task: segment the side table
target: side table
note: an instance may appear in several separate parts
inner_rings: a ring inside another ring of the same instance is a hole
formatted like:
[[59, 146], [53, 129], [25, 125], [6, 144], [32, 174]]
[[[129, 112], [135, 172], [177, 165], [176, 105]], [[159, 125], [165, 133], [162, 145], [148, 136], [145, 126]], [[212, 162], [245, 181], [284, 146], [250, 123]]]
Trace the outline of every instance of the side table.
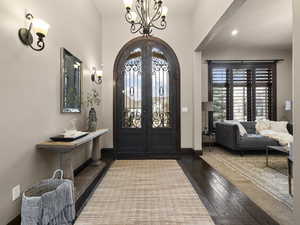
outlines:
[[213, 148], [213, 147], [215, 144], [215, 133], [211, 132], [212, 133], [203, 133], [202, 136], [203, 142], [202, 140], [203, 145], [207, 145], [209, 150], [209, 152], [211, 152]]
[[289, 189], [289, 193], [292, 197], [292, 187], [293, 169], [293, 160], [290, 154], [290, 153], [285, 147], [281, 146], [267, 146], [266, 151], [266, 166], [269, 167], [269, 152], [271, 151], [275, 151], [283, 153], [287, 155], [288, 156], [287, 160], [288, 168], [288, 177]]

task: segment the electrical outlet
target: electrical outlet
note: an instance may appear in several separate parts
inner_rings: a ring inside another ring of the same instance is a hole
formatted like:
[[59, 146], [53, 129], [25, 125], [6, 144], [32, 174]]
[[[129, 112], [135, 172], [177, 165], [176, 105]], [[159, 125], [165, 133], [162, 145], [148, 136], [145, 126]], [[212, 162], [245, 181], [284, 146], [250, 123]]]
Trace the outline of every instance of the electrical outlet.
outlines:
[[21, 191], [20, 185], [15, 186], [12, 190], [12, 200], [14, 201], [18, 199], [20, 197]]

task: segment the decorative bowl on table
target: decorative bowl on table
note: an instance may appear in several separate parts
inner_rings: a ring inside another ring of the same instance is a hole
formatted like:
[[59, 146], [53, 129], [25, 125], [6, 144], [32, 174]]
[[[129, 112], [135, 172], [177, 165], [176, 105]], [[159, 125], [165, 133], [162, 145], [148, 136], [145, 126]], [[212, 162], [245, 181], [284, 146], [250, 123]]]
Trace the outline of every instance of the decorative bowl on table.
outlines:
[[85, 132], [74, 130], [68, 130], [64, 133], [53, 137], [50, 137], [51, 140], [57, 142], [71, 142], [86, 136], [90, 133], [89, 132]]

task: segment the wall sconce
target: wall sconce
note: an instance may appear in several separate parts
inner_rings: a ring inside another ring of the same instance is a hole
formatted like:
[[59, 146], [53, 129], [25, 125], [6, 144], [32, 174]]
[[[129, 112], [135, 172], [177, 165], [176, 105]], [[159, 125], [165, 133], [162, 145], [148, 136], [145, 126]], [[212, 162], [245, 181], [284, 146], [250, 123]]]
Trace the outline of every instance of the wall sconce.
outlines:
[[93, 82], [99, 85], [102, 84], [103, 73], [103, 69], [99, 70], [96, 69], [96, 67], [93, 67], [92, 70], [91, 78], [92, 82]]
[[[26, 28], [20, 28], [19, 31], [19, 37], [21, 41], [24, 45], [29, 46], [34, 50], [37, 51], [41, 51], [45, 48], [45, 44], [44, 39], [48, 32], [50, 25], [48, 24], [44, 21], [40, 19], [34, 18], [32, 14], [29, 13], [25, 15], [26, 19], [30, 21], [30, 25], [28, 29]], [[34, 31], [38, 38], [37, 43], [37, 48], [32, 46], [33, 42], [33, 36], [31, 32], [32, 30]]]

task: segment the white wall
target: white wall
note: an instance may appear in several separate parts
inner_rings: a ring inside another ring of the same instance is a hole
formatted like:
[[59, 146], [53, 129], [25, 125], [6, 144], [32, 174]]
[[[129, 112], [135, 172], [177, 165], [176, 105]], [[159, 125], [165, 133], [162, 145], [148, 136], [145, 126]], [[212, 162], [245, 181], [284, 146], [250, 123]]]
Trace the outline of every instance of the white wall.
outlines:
[[193, 94], [194, 92], [193, 99], [194, 104], [193, 117], [193, 144], [194, 150], [202, 150], [202, 104], [201, 106], [202, 98], [202, 62], [202, 53], [197, 49], [214, 28], [216, 24], [225, 13], [230, 6], [236, 1], [239, 2], [241, 0], [202, 0], [198, 1], [194, 11], [192, 15], [192, 38], [193, 60]]
[[[193, 148], [193, 79], [193, 65], [192, 42], [192, 38], [191, 17], [187, 16], [175, 16], [171, 17], [168, 17], [168, 25], [167, 30], [154, 32], [154, 35], [166, 41], [174, 50], [178, 57], [181, 68], [181, 107], [188, 107], [189, 112], [185, 113], [181, 113], [181, 144], [183, 148]], [[113, 129], [113, 66], [117, 55], [119, 51], [127, 42], [137, 36], [130, 33], [129, 29], [130, 25], [125, 22], [123, 16], [103, 16], [103, 47], [104, 69], [103, 101], [103, 107], [101, 116], [102, 122], [102, 126]], [[105, 138], [104, 147], [109, 148], [113, 148], [113, 133]]]
[[202, 101], [208, 101], [208, 66], [206, 60], [263, 60], [278, 59], [282, 59], [285, 61], [278, 62], [277, 67], [277, 113], [278, 120], [285, 119], [287, 115], [284, 109], [284, 105], [286, 100], [292, 100], [292, 62], [292, 51], [290, 50], [282, 51], [266, 49], [240, 49], [242, 48], [235, 49], [232, 47], [221, 49], [216, 50], [216, 49], [207, 50], [203, 51], [202, 72]]
[[[85, 91], [90, 85], [90, 77], [89, 68], [94, 65], [100, 66], [102, 58], [101, 53], [101, 17], [89, 0], [82, 1], [60, 0], [43, 1], [37, 0], [2, 0], [0, 4], [0, 28], [1, 32], [0, 39], [0, 65], [1, 69], [0, 82], [0, 100], [1, 104], [0, 119], [1, 134], [0, 139], [1, 146], [0, 151], [0, 225], [6, 224], [19, 213], [20, 201], [12, 202], [11, 197], [11, 188], [20, 183], [22, 190], [43, 178], [49, 177], [53, 170], [57, 165], [57, 158], [51, 155], [38, 152], [35, 148], [36, 144], [46, 140], [51, 136], [63, 131], [69, 125], [69, 121], [73, 118], [78, 118], [78, 128], [83, 128], [86, 123], [86, 114], [60, 114], [60, 47], [65, 47], [84, 62], [84, 81]], [[18, 28], [25, 26], [25, 8], [31, 11], [36, 17], [40, 17], [51, 25], [46, 42], [46, 49], [41, 52], [35, 52], [21, 44], [18, 38]], [[76, 158], [77, 166], [88, 157], [86, 151], [78, 151]]]
[[294, 221], [300, 221], [300, 173], [296, 172], [300, 170], [300, 156], [299, 152], [300, 144], [300, 140], [298, 137], [300, 134], [300, 88], [299, 89], [300, 83], [300, 26], [300, 0], [293, 0], [293, 11], [294, 15], [293, 34], [294, 35], [293, 40], [293, 82], [294, 90], [293, 92], [294, 102], [294, 150], [295, 148], [294, 155], [294, 193]]
[[195, 50], [201, 43], [208, 34], [213, 27], [223, 15], [230, 6], [235, 0], [200, 0], [202, 1], [198, 1], [193, 17], [193, 49]]
[[[201, 100], [202, 96], [201, 91], [202, 93], [202, 83], [201, 79], [202, 63], [202, 52], [194, 52], [193, 56], [194, 60], [193, 63], [194, 61], [193, 69], [194, 67], [193, 76], [193, 98], [194, 110], [193, 115], [194, 123], [193, 121], [194, 129], [193, 137], [194, 143], [194, 150], [197, 151], [201, 151], [202, 149], [202, 102]], [[199, 73], [196, 71], [200, 71]]]

